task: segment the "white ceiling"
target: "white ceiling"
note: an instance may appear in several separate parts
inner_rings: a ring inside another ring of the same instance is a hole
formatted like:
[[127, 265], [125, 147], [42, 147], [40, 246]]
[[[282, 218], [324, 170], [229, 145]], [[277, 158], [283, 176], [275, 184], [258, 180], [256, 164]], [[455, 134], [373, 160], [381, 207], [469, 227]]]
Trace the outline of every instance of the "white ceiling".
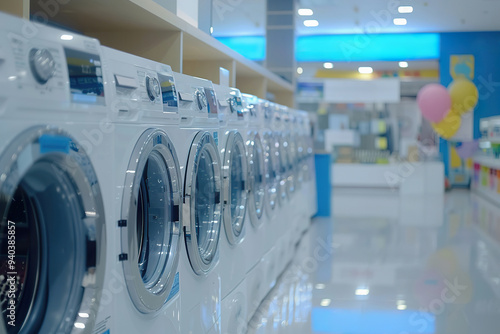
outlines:
[[[322, 34], [343, 34], [372, 32], [377, 33], [400, 32], [438, 32], [461, 31], [485, 31], [500, 30], [500, 0], [299, 0], [299, 7], [312, 9], [315, 14], [311, 17], [297, 17], [297, 29], [299, 35]], [[266, 0], [233, 0], [229, 1], [213, 0], [214, 7], [213, 16], [214, 36], [265, 35], [265, 20]], [[412, 14], [399, 14], [396, 9], [398, 5], [411, 5], [415, 8]], [[319, 27], [307, 28], [301, 23], [305, 19], [318, 19]], [[394, 26], [392, 20], [398, 17], [405, 17], [408, 21], [407, 26]]]
[[[304, 19], [300, 17], [297, 26], [299, 35], [312, 34], [327, 34], [364, 33], [371, 30], [377, 33], [396, 32], [436, 32], [459, 31], [481, 31], [500, 30], [500, 21], [497, 17], [500, 13], [500, 0], [356, 0], [352, 1], [340, 0], [300, 0], [300, 7], [313, 9], [314, 13], [313, 18], [319, 20], [319, 26], [315, 28], [307, 28], [300, 22]], [[398, 5], [410, 5], [415, 8], [412, 14], [399, 14], [396, 9]], [[399, 17], [409, 20], [406, 26], [394, 26], [392, 20]]]

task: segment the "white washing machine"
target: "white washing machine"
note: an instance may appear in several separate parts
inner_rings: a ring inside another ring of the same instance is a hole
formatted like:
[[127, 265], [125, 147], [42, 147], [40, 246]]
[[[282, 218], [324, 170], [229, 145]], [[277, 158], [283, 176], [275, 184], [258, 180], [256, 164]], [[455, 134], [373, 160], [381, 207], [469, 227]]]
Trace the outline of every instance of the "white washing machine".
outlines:
[[287, 191], [289, 199], [289, 208], [288, 212], [290, 219], [289, 221], [293, 244], [297, 244], [300, 239], [301, 233], [301, 229], [300, 227], [303, 221], [303, 217], [301, 216], [301, 212], [304, 212], [306, 208], [298, 193], [297, 176], [297, 142], [296, 129], [297, 127], [293, 110], [281, 105], [282, 120], [284, 120], [284, 129], [283, 142], [285, 147], [287, 159], [287, 170], [286, 174], [287, 178]]
[[218, 109], [215, 93], [211, 81], [174, 73], [179, 95], [179, 110], [181, 118], [181, 132], [179, 136], [184, 145], [180, 150], [181, 162], [181, 170], [184, 176], [183, 222], [184, 244], [181, 250], [180, 272], [181, 290], [181, 333], [220, 333], [221, 291], [221, 281], [219, 267], [219, 241], [222, 224], [222, 187], [221, 164], [218, 145], [219, 128]]
[[[259, 132], [261, 136], [264, 153], [265, 179], [266, 198], [265, 203], [265, 213], [269, 223], [269, 232], [267, 235], [268, 238], [273, 239], [281, 235], [281, 228], [279, 220], [279, 157], [277, 154], [276, 139], [273, 133], [273, 123], [274, 115], [272, 107], [269, 101], [259, 100], [260, 109], [263, 114], [261, 118], [262, 123]], [[267, 242], [272, 244], [272, 240], [271, 240]]]
[[268, 230], [266, 224], [267, 218], [264, 212], [266, 199], [264, 149], [259, 132], [261, 124], [259, 116], [261, 117], [259, 101], [257, 97], [246, 94], [242, 94], [243, 100], [243, 104], [248, 113], [247, 131], [245, 136], [247, 155], [249, 166], [250, 193], [247, 218], [247, 229], [246, 238], [244, 246], [247, 260], [246, 266], [247, 305], [248, 319], [250, 319], [265, 295], [266, 287], [265, 267], [262, 260], [268, 249], [268, 240], [267, 236]]
[[276, 280], [280, 274], [283, 267], [280, 263], [284, 263], [283, 251], [284, 241], [286, 233], [283, 228], [287, 222], [280, 216], [279, 199], [278, 189], [280, 185], [279, 172], [279, 156], [277, 153], [276, 138], [273, 133], [273, 128], [274, 112], [273, 107], [268, 101], [260, 100], [260, 110], [262, 114], [260, 118], [261, 122], [260, 131], [265, 154], [266, 204], [265, 211], [267, 220], [266, 227], [266, 236], [267, 252], [263, 257], [261, 262], [265, 273], [264, 289], [265, 295], [274, 287]]
[[293, 137], [293, 115], [291, 111], [285, 106], [280, 106], [282, 117], [283, 122], [284, 120], [283, 139], [283, 143], [286, 153], [287, 173], [286, 171], [287, 185], [286, 190], [292, 204], [295, 197], [296, 188], [295, 165], [296, 154], [295, 147], [296, 149], [296, 144]]
[[114, 166], [115, 218], [114, 234], [118, 236], [113, 265], [114, 280], [108, 288], [112, 293], [114, 309], [113, 329], [120, 333], [159, 332], [180, 333], [179, 261], [181, 241], [182, 201], [182, 179], [178, 157], [173, 139], [180, 134], [177, 95], [172, 71], [169, 66], [104, 47], [103, 52], [105, 59], [106, 79], [111, 87], [110, 104], [115, 130]]
[[297, 150], [298, 158], [298, 166], [297, 170], [298, 180], [302, 189], [299, 193], [301, 206], [300, 213], [302, 221], [301, 220], [300, 230], [303, 234], [309, 227], [312, 214], [311, 213], [310, 203], [314, 203], [316, 199], [316, 190], [312, 188], [311, 175], [309, 169], [310, 167], [307, 160], [307, 147], [309, 139], [309, 133], [307, 129], [308, 119], [307, 112], [301, 111], [296, 111], [297, 135], [299, 145]]
[[316, 177], [315, 160], [314, 149], [313, 142], [314, 144], [313, 129], [313, 116], [309, 113], [305, 113], [304, 116], [306, 116], [304, 124], [304, 132], [306, 133], [305, 140], [305, 149], [306, 151], [304, 155], [306, 161], [307, 167], [307, 171], [305, 174], [306, 183], [309, 189], [308, 192], [312, 195], [309, 197], [308, 206], [309, 210], [308, 217], [313, 217], [317, 212], [317, 198]]
[[281, 216], [283, 211], [287, 206], [289, 198], [287, 188], [287, 176], [288, 158], [284, 140], [285, 124], [282, 113], [281, 106], [274, 103], [270, 104], [274, 114], [273, 127], [272, 126], [275, 139], [275, 153], [277, 157], [279, 169], [278, 171], [279, 185], [278, 191], [279, 203], [281, 207]]
[[246, 129], [245, 114], [242, 104], [241, 91], [226, 86], [214, 85], [219, 104], [220, 150], [222, 165], [222, 186], [223, 220], [225, 233], [222, 233], [220, 240], [220, 256], [219, 269], [221, 276], [221, 295], [223, 299], [244, 279], [246, 272], [242, 267], [242, 263], [246, 263], [246, 259], [243, 245], [246, 231], [245, 220], [249, 190], [248, 167], [245, 144], [242, 135]]
[[245, 136], [246, 149], [249, 168], [249, 175], [250, 191], [247, 212], [247, 237], [248, 241], [244, 245], [247, 256], [246, 273], [257, 264], [268, 250], [269, 246], [266, 242], [267, 224], [267, 218], [264, 212], [266, 200], [264, 150], [259, 132], [261, 124], [260, 119], [260, 107], [258, 98], [254, 96], [246, 94], [242, 94], [243, 100], [243, 104], [248, 113], [247, 129]]
[[107, 261], [106, 225], [110, 223], [108, 208], [111, 188], [109, 162], [112, 146], [108, 139], [109, 132], [105, 102], [105, 86], [102, 77], [100, 47], [98, 41], [29, 22], [0, 13], [0, 213], [2, 218], [0, 222], [0, 274], [2, 321], [7, 329], [0, 328], [1, 333], [102, 333], [95, 325], [100, 312], [109, 314], [112, 309], [100, 307]]
[[280, 227], [280, 232], [279, 236], [280, 240], [275, 243], [278, 247], [277, 251], [277, 272], [281, 273], [283, 269], [287, 266], [293, 254], [294, 245], [293, 232], [293, 222], [295, 218], [293, 213], [292, 200], [288, 185], [289, 165], [288, 143], [285, 134], [287, 129], [286, 124], [287, 115], [283, 112], [284, 108], [280, 105], [272, 103], [271, 105], [274, 116], [272, 127], [275, 139], [275, 153], [277, 157], [279, 169], [279, 190], [280, 206], [278, 212], [278, 219]]

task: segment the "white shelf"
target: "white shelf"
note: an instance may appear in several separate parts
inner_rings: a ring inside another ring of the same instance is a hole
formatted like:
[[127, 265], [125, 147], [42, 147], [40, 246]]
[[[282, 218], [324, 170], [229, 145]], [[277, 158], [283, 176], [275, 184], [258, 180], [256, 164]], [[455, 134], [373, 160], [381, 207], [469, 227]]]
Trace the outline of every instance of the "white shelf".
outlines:
[[26, 18], [41, 13], [60, 26], [98, 39], [104, 45], [170, 65], [175, 71], [206, 78], [219, 84], [219, 66], [230, 70], [230, 84], [247, 93], [254, 94], [261, 98], [265, 98], [268, 92], [276, 96], [276, 102], [289, 106], [294, 106], [294, 89], [293, 85], [256, 63], [244, 57], [209, 35], [193, 26], [152, 0], [98, 0], [70, 1], [66, 4], [60, 4], [58, 10], [48, 15], [40, 5], [38, 0], [5, 0], [0, 3], [0, 10]]
[[476, 156], [473, 158], [474, 162], [475, 162], [483, 166], [491, 168], [500, 170], [500, 159], [496, 159], [491, 157], [483, 156]]
[[[480, 172], [479, 179], [476, 185], [473, 178], [472, 189], [477, 193], [489, 200], [497, 205], [500, 205], [500, 195], [497, 190], [498, 186], [497, 184], [498, 180], [496, 180], [495, 185], [495, 189], [491, 189], [490, 182], [485, 186], [482, 185], [482, 169]], [[486, 167], [492, 169], [500, 170], [500, 160], [491, 157], [485, 156], [475, 156], [473, 159], [474, 163], [481, 165], [481, 167]], [[475, 178], [476, 171], [474, 169], [473, 173], [474, 173], [472, 177]], [[489, 175], [488, 178], [489, 181]]]

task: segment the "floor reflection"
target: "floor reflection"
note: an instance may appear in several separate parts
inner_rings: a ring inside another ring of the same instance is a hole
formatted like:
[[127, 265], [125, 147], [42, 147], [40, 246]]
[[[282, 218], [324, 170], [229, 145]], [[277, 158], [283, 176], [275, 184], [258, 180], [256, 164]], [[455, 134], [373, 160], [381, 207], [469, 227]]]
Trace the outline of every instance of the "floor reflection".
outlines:
[[457, 190], [440, 197], [400, 197], [396, 194], [334, 193], [333, 217], [329, 219], [316, 219], [298, 247], [297, 256], [251, 321], [249, 333], [415, 334], [420, 333], [453, 334], [468, 333], [481, 334], [499, 333], [500, 324], [500, 208], [473, 193]]

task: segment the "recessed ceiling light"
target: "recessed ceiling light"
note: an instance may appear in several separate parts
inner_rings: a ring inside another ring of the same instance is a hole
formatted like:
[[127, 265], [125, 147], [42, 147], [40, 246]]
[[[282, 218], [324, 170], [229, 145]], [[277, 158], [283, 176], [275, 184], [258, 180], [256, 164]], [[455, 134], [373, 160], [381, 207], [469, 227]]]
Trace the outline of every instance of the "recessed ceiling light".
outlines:
[[[359, 73], [364, 74], [369, 74], [373, 73], [373, 68], [371, 67], [359, 67], [358, 70]], [[355, 291], [362, 290], [363, 290], [363, 289], [359, 289]]]
[[413, 11], [413, 7], [411, 6], [399, 6], [398, 8], [398, 12], [401, 13], [405, 14], [408, 13], [412, 13]]
[[321, 306], [326, 307], [330, 305], [331, 303], [331, 299], [322, 299], [320, 303]]
[[397, 25], [402, 26], [407, 24], [407, 20], [404, 18], [395, 18], [393, 21], [394, 25]]
[[298, 14], [301, 16], [312, 16], [313, 14], [313, 10], [311, 9], [306, 8], [302, 8], [298, 10]]
[[365, 296], [369, 295], [370, 291], [368, 288], [358, 288], [357, 290], [356, 288], [355, 295], [360, 296]]
[[62, 34], [64, 35], [61, 35], [60, 39], [62, 40], [66, 40], [69, 41], [73, 39], [74, 38], [73, 35], [66, 34]]
[[304, 23], [305, 26], [308, 27], [317, 27], [319, 24], [320, 23], [316, 20], [305, 20]]
[[325, 62], [323, 65], [324, 68], [327, 69], [332, 69], [334, 67], [333, 63], [329, 62]]
[[315, 285], [315, 289], [320, 290], [321, 290], [326, 288], [326, 285], [324, 284], [319, 283]]
[[297, 72], [299, 75], [303, 73], [303, 68], [302, 67], [298, 67], [297, 70]]
[[401, 304], [402, 305], [398, 305], [397, 308], [397, 309], [402, 311], [407, 309], [407, 305]]
[[400, 63], [399, 61], [399, 67], [402, 68], [406, 68], [410, 65], [407, 64], [409, 63], [405, 61], [401, 61]]

